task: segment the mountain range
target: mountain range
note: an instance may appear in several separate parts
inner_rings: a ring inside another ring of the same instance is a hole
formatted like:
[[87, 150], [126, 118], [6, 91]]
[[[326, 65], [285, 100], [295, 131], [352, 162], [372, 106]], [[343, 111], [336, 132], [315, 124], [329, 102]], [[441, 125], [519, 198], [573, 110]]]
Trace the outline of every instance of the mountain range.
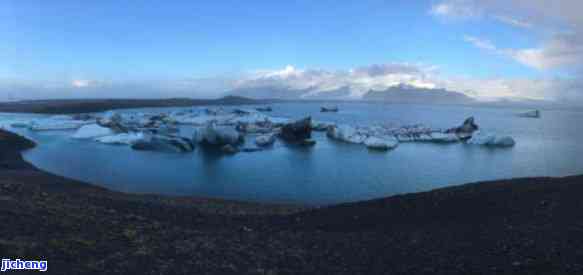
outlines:
[[227, 94], [237, 96], [241, 96], [259, 99], [281, 99], [294, 100], [301, 99], [324, 100], [337, 100], [358, 99], [370, 101], [382, 101], [404, 103], [428, 103], [451, 104], [464, 104], [474, 102], [474, 99], [462, 93], [443, 89], [437, 89], [423, 88], [405, 84], [401, 84], [382, 90], [369, 90], [359, 97], [354, 97], [355, 93], [350, 86], [343, 86], [339, 88], [331, 90], [319, 90], [315, 87], [310, 87], [302, 89], [297, 89], [289, 87], [264, 86], [260, 87], [243, 87], [232, 90]]

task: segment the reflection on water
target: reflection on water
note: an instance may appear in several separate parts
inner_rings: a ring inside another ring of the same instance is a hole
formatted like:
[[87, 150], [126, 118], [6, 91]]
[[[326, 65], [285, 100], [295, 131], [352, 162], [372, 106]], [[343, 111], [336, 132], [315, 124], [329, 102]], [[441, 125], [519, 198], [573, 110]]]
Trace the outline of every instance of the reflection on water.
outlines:
[[[395, 150], [384, 153], [370, 152], [363, 146], [329, 141], [323, 133], [314, 133], [317, 144], [314, 148], [300, 148], [278, 142], [270, 149], [260, 152], [223, 155], [215, 151], [198, 148], [193, 153], [181, 154], [135, 151], [125, 146], [114, 146], [70, 139], [71, 132], [33, 132], [18, 130], [41, 143], [37, 148], [26, 152], [25, 158], [41, 168], [58, 174], [102, 185], [117, 190], [133, 192], [205, 196], [247, 200], [322, 204], [366, 199], [407, 192], [412, 192], [475, 181], [526, 176], [561, 176], [583, 172], [583, 146], [579, 141], [583, 130], [576, 126], [583, 120], [583, 113], [567, 111], [544, 111], [541, 119], [520, 118], [514, 115], [523, 110], [482, 108], [457, 106], [438, 106], [348, 103], [341, 104], [339, 113], [319, 113], [319, 104], [312, 103], [296, 104], [273, 104], [273, 115], [298, 118], [309, 114], [318, 120], [364, 125], [379, 123], [400, 125], [422, 123], [435, 128], [446, 128], [457, 125], [469, 116], [475, 116], [477, 122], [484, 131], [513, 136], [517, 143], [514, 148], [494, 149], [463, 144], [445, 144], [403, 143]], [[190, 135], [190, 128], [184, 127], [181, 134]]]

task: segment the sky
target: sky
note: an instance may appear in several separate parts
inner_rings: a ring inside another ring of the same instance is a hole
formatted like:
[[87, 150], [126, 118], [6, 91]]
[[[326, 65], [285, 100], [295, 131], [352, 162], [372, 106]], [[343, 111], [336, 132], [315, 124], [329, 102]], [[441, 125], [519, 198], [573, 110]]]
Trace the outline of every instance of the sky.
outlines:
[[429, 88], [444, 88], [465, 93], [478, 99], [523, 98], [563, 101], [583, 101], [583, 96], [580, 92], [583, 60], [583, 17], [578, 14], [583, 8], [583, 2], [576, 0], [545, 1], [541, 0], [450, 0], [404, 1], [372, 0], [350, 1], [147, 1], [4, 0], [0, 2], [0, 100], [15, 99], [109, 97], [218, 97], [238, 88], [255, 88], [276, 87], [308, 90], [312, 93], [322, 93], [349, 86], [355, 100], [371, 89], [381, 89], [402, 83]]

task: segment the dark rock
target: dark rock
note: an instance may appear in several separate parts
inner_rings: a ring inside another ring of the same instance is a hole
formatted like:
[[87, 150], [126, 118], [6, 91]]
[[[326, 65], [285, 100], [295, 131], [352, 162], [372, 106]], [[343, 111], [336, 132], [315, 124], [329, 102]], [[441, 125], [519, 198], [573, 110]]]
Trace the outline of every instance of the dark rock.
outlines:
[[221, 151], [228, 154], [234, 154], [238, 152], [238, 149], [232, 145], [230, 144], [228, 144], [221, 147]]
[[236, 109], [232, 111], [234, 112], [232, 113], [239, 115], [246, 115], [250, 114], [250, 112], [246, 110], [242, 109]]
[[261, 151], [264, 149], [257, 147], [243, 147], [241, 150], [241, 152], [256, 152]]
[[191, 152], [194, 150], [194, 146], [191, 140], [183, 137], [173, 136], [154, 135], [142, 140], [138, 141], [130, 147], [135, 150], [154, 151], [161, 151], [184, 152]]
[[451, 128], [445, 131], [445, 133], [455, 133], [461, 139], [468, 139], [472, 137], [473, 132], [479, 129], [478, 125], [474, 123], [474, 117], [469, 117], [464, 121], [462, 125], [454, 128]]
[[316, 143], [316, 141], [312, 139], [305, 139], [300, 142], [300, 145], [305, 146], [314, 146]]
[[311, 139], [311, 117], [306, 117], [306, 118], [286, 124], [282, 127], [280, 136], [285, 140], [289, 142], [300, 142], [307, 139]]
[[329, 107], [321, 107], [321, 112], [338, 112], [338, 107], [336, 106], [333, 106]]
[[273, 109], [269, 106], [265, 106], [267, 107], [260, 107], [256, 108], [257, 111], [264, 112], [271, 112], [272, 110]]
[[528, 111], [517, 115], [521, 117], [532, 118], [540, 118], [541, 116], [541, 114], [539, 110], [531, 110], [533, 111]]

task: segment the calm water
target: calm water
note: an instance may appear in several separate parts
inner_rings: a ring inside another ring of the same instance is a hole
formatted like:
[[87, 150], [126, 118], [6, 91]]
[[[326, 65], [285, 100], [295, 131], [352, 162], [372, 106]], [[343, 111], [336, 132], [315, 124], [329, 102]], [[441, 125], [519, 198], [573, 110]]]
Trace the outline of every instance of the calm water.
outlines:
[[[549, 110], [543, 111], [541, 119], [520, 118], [514, 115], [525, 110], [450, 106], [349, 103], [339, 105], [340, 113], [319, 113], [320, 104], [305, 103], [299, 104], [274, 104], [272, 115], [296, 118], [311, 114], [315, 119], [361, 125], [380, 123], [411, 124], [422, 123], [435, 128], [446, 128], [460, 124], [466, 117], [473, 116], [484, 131], [513, 136], [517, 143], [514, 148], [492, 149], [474, 145], [456, 144], [443, 145], [416, 143], [403, 143], [395, 150], [384, 153], [370, 152], [364, 146], [340, 143], [328, 140], [323, 133], [314, 133], [318, 144], [312, 148], [299, 148], [278, 143], [273, 148], [266, 151], [225, 156], [207, 152], [198, 148], [194, 153], [180, 154], [134, 151], [125, 146], [114, 146], [70, 139], [71, 132], [41, 132], [19, 131], [40, 143], [38, 147], [25, 153], [25, 158], [40, 168], [61, 175], [105, 186], [112, 189], [131, 192], [203, 196], [255, 201], [325, 204], [374, 198], [401, 193], [429, 190], [434, 188], [476, 181], [527, 176], [559, 176], [583, 173], [583, 151], [581, 122], [583, 118], [582, 112]], [[190, 130], [186, 126], [182, 133], [188, 134]]]

